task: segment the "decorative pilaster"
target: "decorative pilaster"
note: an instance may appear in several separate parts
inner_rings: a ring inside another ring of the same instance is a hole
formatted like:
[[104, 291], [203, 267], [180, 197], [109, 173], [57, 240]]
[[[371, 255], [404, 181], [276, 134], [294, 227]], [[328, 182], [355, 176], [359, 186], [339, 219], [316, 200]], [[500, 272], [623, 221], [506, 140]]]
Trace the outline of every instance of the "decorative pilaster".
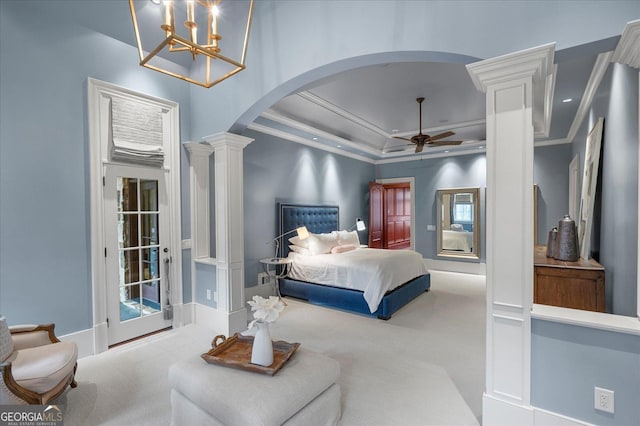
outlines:
[[467, 68], [477, 88], [486, 93], [487, 188], [486, 196], [487, 254], [487, 322], [486, 389], [484, 397], [483, 420], [487, 424], [500, 424], [506, 417], [511, 423], [533, 424], [533, 417], [530, 408], [530, 356], [531, 322], [530, 311], [532, 304], [534, 229], [533, 224], [533, 158], [534, 132], [543, 134], [548, 127], [545, 118], [550, 116], [548, 97], [552, 92], [554, 66], [553, 62], [554, 44], [544, 46], [470, 64]]
[[227, 133], [220, 133], [205, 140], [214, 149], [215, 211], [216, 247], [216, 274], [218, 297], [217, 309], [226, 314], [227, 320], [226, 328], [228, 336], [245, 329], [247, 324], [247, 317], [244, 296], [244, 222], [243, 199], [243, 150], [253, 139]]
[[210, 191], [209, 184], [209, 157], [215, 150], [207, 144], [188, 142], [183, 144], [190, 154], [190, 181], [191, 195], [190, 199], [191, 219], [192, 257], [194, 259], [210, 257], [210, 232], [209, 195]]

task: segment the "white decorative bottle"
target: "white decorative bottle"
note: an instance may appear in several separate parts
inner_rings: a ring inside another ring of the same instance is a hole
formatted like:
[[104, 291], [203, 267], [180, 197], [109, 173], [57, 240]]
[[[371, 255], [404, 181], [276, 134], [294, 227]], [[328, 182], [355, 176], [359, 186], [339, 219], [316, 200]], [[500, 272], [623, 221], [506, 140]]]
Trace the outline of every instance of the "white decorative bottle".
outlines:
[[257, 330], [254, 340], [252, 350], [251, 363], [267, 367], [273, 364], [273, 348], [269, 330], [268, 323], [259, 321], [255, 323]]

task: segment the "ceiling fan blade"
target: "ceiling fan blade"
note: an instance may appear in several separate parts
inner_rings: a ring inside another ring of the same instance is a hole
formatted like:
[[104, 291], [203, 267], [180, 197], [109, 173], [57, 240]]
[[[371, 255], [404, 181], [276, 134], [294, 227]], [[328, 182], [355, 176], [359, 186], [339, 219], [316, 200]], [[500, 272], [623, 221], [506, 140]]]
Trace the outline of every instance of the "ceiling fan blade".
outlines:
[[415, 153], [419, 153], [422, 152], [423, 148], [424, 148], [424, 144], [416, 144], [416, 146]]
[[431, 141], [433, 142], [428, 142], [429, 145], [436, 146], [456, 145], [459, 145], [463, 143], [463, 141]]
[[405, 140], [411, 142], [412, 142], [412, 140], [407, 138], [396, 136], [392, 136], [392, 138], [397, 139]]
[[449, 131], [436, 135], [432, 136], [428, 139], [431, 141], [433, 141], [441, 139], [452, 136], [456, 133], [455, 132]]

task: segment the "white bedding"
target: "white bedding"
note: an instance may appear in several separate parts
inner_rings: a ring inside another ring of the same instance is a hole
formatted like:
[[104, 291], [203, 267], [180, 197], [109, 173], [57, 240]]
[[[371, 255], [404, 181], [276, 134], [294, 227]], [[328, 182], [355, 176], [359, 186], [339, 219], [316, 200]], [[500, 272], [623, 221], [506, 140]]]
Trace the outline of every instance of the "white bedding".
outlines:
[[473, 245], [473, 232], [459, 231], [454, 231], [444, 230], [443, 233], [442, 248], [445, 250], [460, 250], [466, 252], [471, 252]]
[[365, 248], [360, 248], [347, 252], [334, 254], [302, 255], [298, 253], [290, 252], [288, 257], [293, 261], [288, 276], [297, 280], [363, 291], [365, 300], [372, 314], [376, 311], [385, 293], [417, 277], [427, 273], [421, 254], [411, 250], [389, 250]]

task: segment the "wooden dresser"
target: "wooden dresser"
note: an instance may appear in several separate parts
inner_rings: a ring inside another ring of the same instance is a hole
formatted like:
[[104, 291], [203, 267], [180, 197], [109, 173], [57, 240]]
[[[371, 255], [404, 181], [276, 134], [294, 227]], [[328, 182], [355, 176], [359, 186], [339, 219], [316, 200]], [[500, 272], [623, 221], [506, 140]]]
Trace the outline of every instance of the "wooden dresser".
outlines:
[[546, 246], [537, 245], [535, 249], [534, 268], [534, 303], [601, 312], [605, 312], [605, 268], [593, 259], [586, 260], [580, 259], [574, 262], [561, 261], [546, 257]]

